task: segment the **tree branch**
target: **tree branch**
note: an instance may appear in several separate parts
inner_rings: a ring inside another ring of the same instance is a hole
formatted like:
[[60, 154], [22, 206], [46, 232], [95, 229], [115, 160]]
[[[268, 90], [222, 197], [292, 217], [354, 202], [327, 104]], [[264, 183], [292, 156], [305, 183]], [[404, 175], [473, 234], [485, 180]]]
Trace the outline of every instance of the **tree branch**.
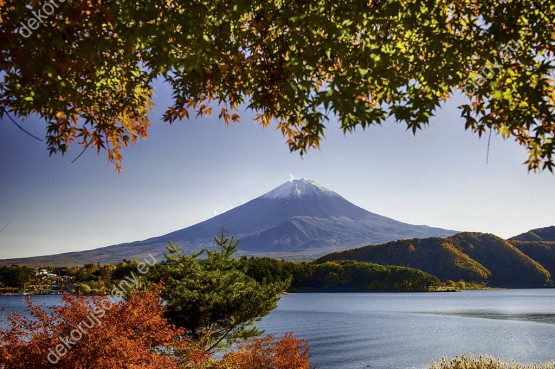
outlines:
[[18, 128], [31, 137], [41, 142], [43, 142], [44, 141], [26, 130], [12, 118], [8, 111], [4, 109], [4, 111], [8, 117]]

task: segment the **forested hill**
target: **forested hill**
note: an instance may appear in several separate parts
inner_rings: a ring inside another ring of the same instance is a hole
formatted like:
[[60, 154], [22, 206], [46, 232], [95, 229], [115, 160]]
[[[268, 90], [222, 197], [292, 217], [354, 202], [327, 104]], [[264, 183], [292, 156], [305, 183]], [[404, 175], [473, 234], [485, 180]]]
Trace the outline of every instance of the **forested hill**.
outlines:
[[303, 263], [283, 261], [265, 257], [261, 258], [249, 258], [246, 262], [247, 275], [259, 281], [273, 282], [291, 279], [290, 292], [329, 291], [428, 291], [437, 289], [442, 284], [438, 278], [428, 273], [415, 269], [406, 267], [382, 265], [364, 262], [359, 262], [348, 260], [330, 261], [319, 263]]
[[551, 275], [544, 267], [507, 241], [490, 234], [464, 232], [444, 239], [439, 238], [409, 239], [370, 246], [329, 254], [317, 260], [319, 262], [334, 260], [352, 260], [370, 262], [382, 264], [405, 266], [419, 269], [438, 277], [443, 281], [464, 279], [473, 282], [486, 282], [489, 286], [506, 287], [540, 287], [546, 285], [550, 279]]
[[513, 237], [509, 239], [509, 242], [529, 257], [537, 261], [549, 271], [555, 279], [555, 226], [550, 226], [548, 227], [533, 229], [529, 231]]
[[549, 226], [549, 227], [534, 229], [529, 231], [513, 237], [508, 240], [510, 241], [544, 241], [555, 242], [555, 226]]
[[555, 242], [551, 241], [518, 241], [514, 240], [510, 242], [517, 248], [525, 254], [531, 258], [537, 261], [550, 272], [553, 278], [555, 278]]

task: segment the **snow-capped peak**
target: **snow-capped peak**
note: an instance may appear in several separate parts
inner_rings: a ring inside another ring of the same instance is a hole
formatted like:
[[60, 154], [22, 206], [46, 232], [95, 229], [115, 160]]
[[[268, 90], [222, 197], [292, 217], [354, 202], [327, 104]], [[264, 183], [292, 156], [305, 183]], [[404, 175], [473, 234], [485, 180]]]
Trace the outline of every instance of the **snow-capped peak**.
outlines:
[[309, 197], [341, 197], [337, 193], [323, 186], [315, 181], [302, 178], [303, 179], [293, 179], [279, 186], [273, 190], [261, 196], [262, 198], [279, 199]]

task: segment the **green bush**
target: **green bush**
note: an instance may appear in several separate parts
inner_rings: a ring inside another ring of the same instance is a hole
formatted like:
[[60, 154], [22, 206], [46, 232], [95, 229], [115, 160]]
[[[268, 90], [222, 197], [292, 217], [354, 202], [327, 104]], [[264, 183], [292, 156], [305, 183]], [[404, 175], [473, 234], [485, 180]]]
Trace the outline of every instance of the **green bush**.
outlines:
[[90, 286], [89, 285], [84, 283], [80, 283], [80, 284], [75, 285], [75, 290], [84, 294], [90, 294], [92, 290]]

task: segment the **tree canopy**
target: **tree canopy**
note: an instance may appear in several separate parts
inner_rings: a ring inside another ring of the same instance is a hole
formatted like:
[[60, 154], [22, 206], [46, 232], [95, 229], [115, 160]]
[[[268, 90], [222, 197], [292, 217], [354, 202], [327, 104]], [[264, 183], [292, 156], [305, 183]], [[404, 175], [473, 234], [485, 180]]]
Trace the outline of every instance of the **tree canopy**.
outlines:
[[[170, 242], [168, 259], [169, 263], [161, 266], [162, 270], [153, 273], [155, 281], [161, 275], [164, 282], [163, 298], [167, 301], [165, 308], [167, 318], [178, 327], [184, 327], [190, 337], [201, 342], [207, 352], [213, 352], [224, 344], [231, 344], [262, 334], [253, 324], [272, 311], [277, 305], [281, 293], [289, 287], [290, 280], [270, 282], [258, 281], [246, 274], [247, 265], [245, 257], [233, 258], [238, 241], [224, 236], [223, 229], [221, 237], [214, 238], [219, 248], [215, 250], [205, 249], [189, 256], [181, 253], [179, 247]], [[206, 252], [206, 258], [201, 261], [199, 257]]]
[[66, 152], [72, 143], [107, 151], [108, 159], [120, 168], [121, 148], [147, 135], [153, 82], [163, 79], [173, 88], [173, 100], [163, 117], [169, 123], [185, 118], [214, 114], [227, 123], [239, 121], [242, 104], [255, 113], [255, 121], [265, 126], [274, 123], [283, 133], [291, 150], [303, 153], [320, 143], [328, 120], [337, 118], [344, 132], [381, 124], [388, 118], [404, 123], [413, 133], [427, 125], [442, 103], [460, 92], [469, 99], [459, 107], [467, 129], [480, 135], [491, 130], [524, 146], [529, 151], [529, 170], [554, 169], [555, 121], [554, 101], [555, 3], [547, 1], [447, 0], [304, 1], [256, 0], [241, 2], [214, 1], [132, 0], [111, 1], [89, 0], [46, 1], [0, 0], [0, 111], [22, 118], [35, 114], [47, 122], [46, 140], [50, 153]]

